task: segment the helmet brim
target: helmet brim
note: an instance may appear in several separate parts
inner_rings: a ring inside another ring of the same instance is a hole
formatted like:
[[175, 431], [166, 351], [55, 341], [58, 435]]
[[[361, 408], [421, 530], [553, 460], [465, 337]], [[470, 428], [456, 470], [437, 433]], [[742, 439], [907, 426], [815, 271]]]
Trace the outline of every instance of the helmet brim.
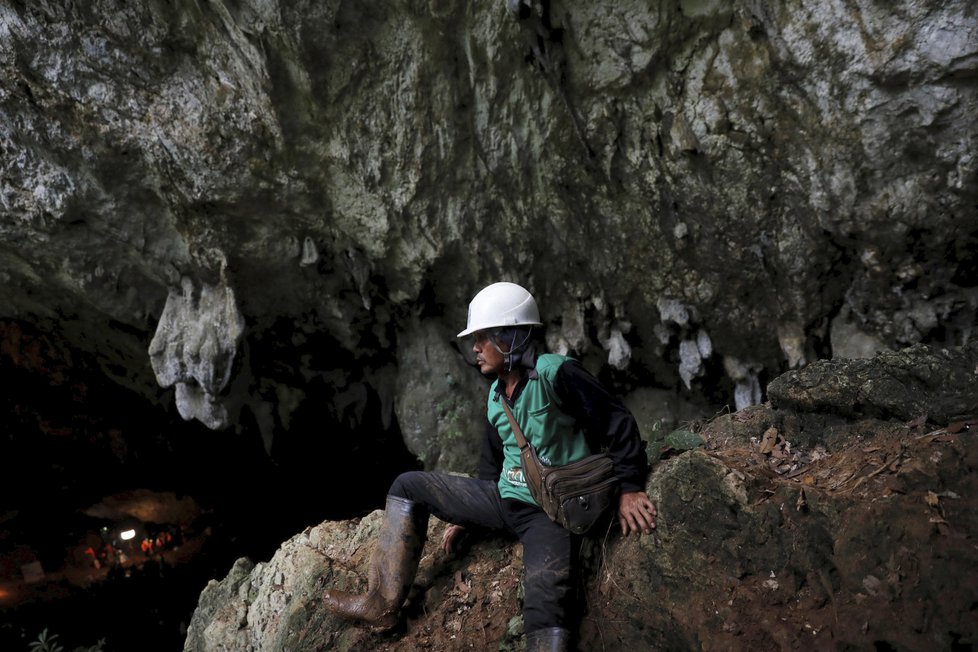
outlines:
[[501, 323], [478, 325], [478, 326], [466, 329], [457, 334], [456, 338], [459, 339], [473, 334], [480, 331], [498, 328], [517, 327], [533, 327], [542, 326], [542, 322], [523, 322], [521, 323]]

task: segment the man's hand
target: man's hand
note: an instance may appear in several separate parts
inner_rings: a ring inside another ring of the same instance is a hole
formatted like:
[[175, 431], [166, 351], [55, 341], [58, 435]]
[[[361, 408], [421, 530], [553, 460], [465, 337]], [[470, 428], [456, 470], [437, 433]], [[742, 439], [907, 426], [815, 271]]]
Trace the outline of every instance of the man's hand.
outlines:
[[649, 534], [656, 527], [654, 519], [657, 513], [655, 506], [644, 491], [621, 493], [618, 512], [623, 536], [627, 536], [632, 532]]
[[448, 554], [453, 553], [455, 548], [465, 533], [465, 528], [462, 526], [453, 524], [449, 524], [444, 531], [441, 547], [444, 552]]

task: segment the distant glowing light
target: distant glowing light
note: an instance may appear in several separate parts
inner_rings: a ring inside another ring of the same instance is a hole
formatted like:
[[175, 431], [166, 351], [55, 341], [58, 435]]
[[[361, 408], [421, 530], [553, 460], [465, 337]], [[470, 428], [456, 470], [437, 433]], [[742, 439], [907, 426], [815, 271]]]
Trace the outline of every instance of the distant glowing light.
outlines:
[[120, 537], [123, 541], [127, 541], [133, 539], [136, 535], [135, 529], [130, 529], [121, 532]]

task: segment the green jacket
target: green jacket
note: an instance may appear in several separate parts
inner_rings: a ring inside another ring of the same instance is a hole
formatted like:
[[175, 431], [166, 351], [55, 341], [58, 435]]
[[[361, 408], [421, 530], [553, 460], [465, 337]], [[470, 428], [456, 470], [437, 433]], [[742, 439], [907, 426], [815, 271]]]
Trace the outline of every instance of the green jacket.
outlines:
[[[543, 463], [549, 466], [565, 465], [588, 456], [591, 452], [584, 433], [573, 417], [564, 409], [554, 388], [554, 380], [561, 365], [571, 358], [554, 354], [543, 354], [537, 358], [535, 378], [531, 378], [510, 406], [514, 417], [528, 440], [534, 447]], [[501, 401], [506, 400], [498, 380], [488, 397], [488, 420], [498, 433], [503, 445], [503, 463], [497, 482], [501, 498], [513, 498], [535, 505], [522, 473], [519, 448]]]

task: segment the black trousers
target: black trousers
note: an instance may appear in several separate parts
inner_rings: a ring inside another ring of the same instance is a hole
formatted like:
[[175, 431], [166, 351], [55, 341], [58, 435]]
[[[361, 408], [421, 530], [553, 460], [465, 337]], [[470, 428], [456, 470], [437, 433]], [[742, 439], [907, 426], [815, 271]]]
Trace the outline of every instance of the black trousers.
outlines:
[[391, 486], [389, 494], [410, 500], [424, 507], [441, 520], [471, 528], [507, 532], [516, 536], [523, 545], [524, 575], [524, 632], [529, 633], [538, 629], [556, 627], [574, 630], [576, 611], [576, 553], [581, 539], [551, 520], [539, 507], [517, 500], [500, 498], [496, 482], [429, 472], [408, 472], [399, 476]]

